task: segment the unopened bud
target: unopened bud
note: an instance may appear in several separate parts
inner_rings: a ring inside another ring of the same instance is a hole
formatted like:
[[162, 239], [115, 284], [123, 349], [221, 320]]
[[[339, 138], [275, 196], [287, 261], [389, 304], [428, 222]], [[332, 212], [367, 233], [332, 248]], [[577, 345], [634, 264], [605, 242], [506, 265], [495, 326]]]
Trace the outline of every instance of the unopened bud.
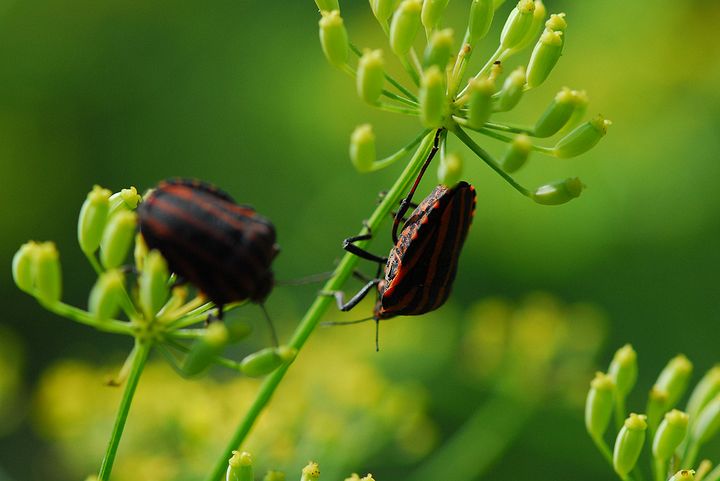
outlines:
[[241, 361], [240, 368], [243, 373], [251, 377], [258, 377], [266, 375], [273, 371], [282, 365], [291, 362], [297, 354], [297, 350], [286, 346], [265, 348], [247, 356]]
[[468, 84], [469, 93], [467, 105], [468, 108], [467, 115], [468, 126], [474, 129], [479, 129], [488, 121], [491, 115], [493, 106], [492, 96], [495, 92], [495, 85], [493, 81], [488, 78], [473, 79]]
[[446, 113], [448, 107], [445, 94], [445, 74], [436, 66], [432, 66], [423, 73], [419, 92], [420, 112], [420, 119], [423, 125], [428, 128], [437, 128], [442, 126]]
[[422, 0], [403, 0], [394, 14], [391, 21], [389, 42], [392, 50], [397, 55], [401, 57], [405, 56], [410, 50], [413, 44], [421, 23]]
[[441, 71], [445, 70], [452, 54], [454, 38], [453, 29], [443, 29], [432, 34], [425, 51], [423, 64], [425, 69], [435, 64]]
[[110, 207], [108, 215], [110, 217], [120, 210], [135, 210], [142, 199], [142, 198], [138, 193], [135, 187], [132, 186], [112, 195], [109, 200]]
[[449, 187], [453, 187], [461, 180], [463, 167], [462, 159], [459, 154], [455, 152], [452, 152], [448, 154], [441, 156], [437, 174], [439, 182]]
[[568, 123], [575, 109], [576, 105], [575, 98], [572, 91], [567, 88], [563, 88], [556, 96], [545, 111], [537, 121], [533, 130], [533, 134], [537, 137], [543, 138], [552, 136]]
[[78, 242], [83, 252], [90, 254], [96, 251], [99, 246], [108, 217], [109, 207], [110, 191], [99, 186], [95, 185], [88, 195], [81, 208], [78, 221]]
[[469, 42], [473, 46], [486, 35], [490, 28], [493, 19], [495, 8], [493, 0], [471, 0], [470, 12], [468, 21], [467, 38]]
[[625, 421], [616, 439], [613, 455], [613, 465], [616, 472], [622, 477], [626, 476], [635, 466], [642, 449], [645, 440], [647, 425], [645, 416], [632, 413]]
[[585, 411], [585, 423], [588, 433], [592, 436], [601, 439], [606, 430], [612, 415], [615, 388], [615, 384], [609, 376], [599, 371], [591, 382], [591, 386], [586, 400]]
[[715, 396], [700, 412], [697, 419], [694, 423], [692, 430], [693, 439], [700, 444], [703, 444], [713, 438], [720, 427], [720, 394]]
[[541, 36], [532, 53], [528, 64], [527, 75], [527, 83], [530, 88], [534, 88], [540, 85], [546, 80], [562, 54], [563, 42], [563, 32], [557, 31], [546, 30]]
[[370, 172], [376, 159], [376, 151], [375, 136], [371, 124], [362, 124], [357, 127], [351, 135], [350, 148], [350, 158], [354, 166], [358, 172]]
[[226, 481], [254, 481], [252, 457], [250, 453], [244, 452], [233, 451], [233, 455], [228, 462], [228, 468], [226, 474]]
[[381, 24], [385, 24], [392, 14], [400, 0], [370, 0], [370, 4], [374, 15]]
[[265, 475], [263, 478], [263, 481], [285, 481], [286, 479], [285, 473], [281, 471], [269, 470]]
[[33, 272], [38, 243], [30, 241], [20, 247], [13, 257], [12, 262], [12, 273], [14, 281], [19, 289], [29, 294], [33, 294], [34, 285]]
[[501, 111], [508, 111], [514, 108], [519, 102], [522, 96], [524, 84], [526, 83], [526, 75], [524, 67], [521, 66], [512, 71], [503, 84], [503, 86], [499, 94], [496, 110]]
[[34, 293], [38, 299], [44, 302], [50, 303], [58, 301], [61, 297], [62, 289], [61, 268], [59, 260], [59, 254], [54, 243], [50, 242], [44, 242], [37, 245], [34, 255], [34, 259], [32, 273], [35, 288]]
[[627, 344], [616, 351], [608, 369], [608, 374], [612, 379], [616, 386], [616, 391], [622, 400], [624, 399], [634, 386], [636, 382], [638, 373], [637, 355], [631, 344]]
[[137, 223], [137, 216], [135, 212], [129, 211], [118, 211], [115, 215], [111, 216], [105, 229], [103, 235], [101, 242], [101, 251], [100, 258], [104, 267], [110, 269], [120, 266], [125, 260], [134, 237]]
[[547, 11], [545, 6], [541, 0], [534, 0], [535, 8], [533, 13], [532, 24], [523, 38], [513, 49], [514, 52], [520, 51], [531, 45], [542, 31]]
[[668, 399], [668, 394], [665, 390], [659, 389], [656, 387], [652, 387], [649, 392], [647, 406], [646, 410], [647, 414], [647, 420], [652, 432], [658, 427], [663, 416], [667, 411], [666, 407]]
[[665, 408], [668, 409], [674, 407], [680, 398], [686, 391], [692, 372], [693, 366], [686, 356], [681, 354], [671, 359], [664, 369], [661, 372], [654, 386], [657, 389], [666, 392], [668, 396]]
[[133, 255], [134, 264], [137, 271], [139, 272], [143, 271], [145, 259], [147, 255], [149, 250], [147, 245], [141, 233], [139, 232], [135, 235]]
[[529, 136], [523, 134], [519, 134], [510, 142], [503, 156], [501, 163], [503, 170], [509, 173], [512, 173], [520, 169], [526, 162], [532, 149], [532, 142]]
[[316, 5], [321, 12], [325, 11], [329, 11], [338, 10], [339, 12], [339, 7], [338, 0], [315, 0]]
[[427, 32], [434, 30], [439, 23], [440, 19], [446, 8], [449, 0], [424, 0], [421, 13], [421, 21]]
[[167, 263], [159, 251], [155, 250], [151, 250], [145, 258], [144, 267], [138, 279], [139, 293], [139, 302], [146, 320], [152, 319], [164, 304], [167, 299], [169, 292], [168, 281], [169, 275]]
[[608, 127], [613, 123], [603, 118], [602, 116], [598, 116], [593, 119], [584, 123], [573, 130], [564, 137], [559, 140], [553, 150], [553, 154], [558, 157], [565, 158], [575, 157], [591, 149], [607, 132]]
[[121, 271], [113, 269], [100, 274], [95, 284], [90, 292], [88, 303], [88, 311], [93, 314], [96, 319], [103, 320], [110, 319], [115, 317], [120, 309], [121, 301], [124, 290], [124, 277]]
[[668, 480], [671, 481], [695, 481], [695, 470], [680, 470]]
[[320, 475], [320, 471], [318, 463], [310, 461], [302, 470], [301, 481], [314, 481], [318, 480]]
[[671, 458], [684, 439], [687, 434], [688, 428], [688, 414], [678, 410], [673, 410], [665, 414], [664, 419], [661, 423], [653, 440], [652, 452], [654, 457], [659, 460], [665, 461]]
[[371, 104], [376, 104], [379, 98], [382, 93], [384, 81], [384, 62], [381, 50], [366, 50], [359, 60], [356, 79], [356, 84], [358, 95], [365, 101]]
[[533, 200], [537, 203], [545, 205], [558, 205], [566, 203], [579, 196], [583, 189], [583, 185], [579, 178], [569, 178], [564, 180], [555, 182], [541, 186], [532, 195]]
[[349, 51], [347, 31], [342, 18], [338, 10], [334, 10], [329, 12], [322, 12], [322, 17], [319, 22], [321, 47], [329, 63], [337, 67], [341, 67], [347, 63]]
[[558, 31], [563, 32], [567, 29], [567, 23], [565, 19], [566, 13], [559, 13], [557, 14], [552, 14], [548, 20], [545, 24], [546, 29], [554, 31]]
[[205, 335], [194, 342], [183, 363], [182, 370], [185, 375], [192, 376], [198, 374], [207, 368], [226, 345], [229, 339], [229, 334], [225, 325], [220, 322], [214, 322], [207, 327]]
[[691, 394], [687, 406], [687, 412], [693, 423], [701, 409], [720, 392], [720, 365], [716, 365], [708, 371], [698, 383]]
[[535, 4], [533, 0], [520, 0], [517, 5], [510, 14], [502, 30], [500, 40], [500, 46], [504, 49], [512, 49], [519, 45], [532, 26], [533, 20], [533, 15], [535, 8]]

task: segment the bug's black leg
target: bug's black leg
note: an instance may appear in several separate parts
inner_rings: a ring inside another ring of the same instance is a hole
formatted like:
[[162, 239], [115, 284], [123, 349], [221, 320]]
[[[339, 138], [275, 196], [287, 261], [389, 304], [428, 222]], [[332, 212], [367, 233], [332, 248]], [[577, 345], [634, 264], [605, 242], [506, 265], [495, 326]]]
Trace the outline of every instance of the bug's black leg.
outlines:
[[345, 302], [344, 297], [344, 293], [341, 291], [321, 291], [320, 294], [335, 297], [339, 311], [348, 311], [354, 307], [367, 296], [370, 291], [380, 283], [380, 279], [372, 279], [363, 286], [349, 301]]
[[209, 313], [205, 321], [205, 325], [206, 327], [212, 323], [213, 322], [218, 321], [222, 321], [223, 319], [224, 314], [223, 309], [224, 305], [217, 305], [217, 313]]
[[387, 264], [387, 258], [376, 255], [354, 245], [354, 242], [368, 240], [372, 238], [372, 233], [365, 234], [346, 238], [343, 242], [343, 249], [363, 259], [382, 264]]
[[375, 319], [376, 324], [375, 335], [376, 352], [379, 352], [379, 319]]

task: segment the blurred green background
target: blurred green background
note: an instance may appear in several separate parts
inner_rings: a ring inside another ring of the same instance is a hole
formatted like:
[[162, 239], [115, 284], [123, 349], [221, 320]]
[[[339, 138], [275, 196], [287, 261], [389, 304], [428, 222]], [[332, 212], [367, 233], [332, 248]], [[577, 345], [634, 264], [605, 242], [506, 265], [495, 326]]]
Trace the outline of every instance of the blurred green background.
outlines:
[[[210, 0], [206, 2], [53, 1], [0, 3], [0, 195], [0, 290], [5, 308], [0, 327], [3, 387], [0, 403], [0, 479], [79, 479], [98, 463], [110, 428], [97, 435], [94, 454], [74, 453], [85, 461], [73, 460], [43, 416], [47, 376], [68, 360], [83, 361], [75, 371], [101, 366], [70, 397], [90, 397], [81, 388], [118, 370], [130, 340], [101, 334], [49, 314], [13, 286], [9, 261], [19, 245], [29, 239], [57, 241], [64, 270], [64, 299], [82, 307], [95, 276], [75, 244], [75, 221], [86, 192], [96, 183], [115, 190], [132, 185], [143, 191], [168, 176], [198, 177], [215, 183], [275, 221], [282, 250], [274, 265], [277, 278], [290, 279], [328, 270], [341, 255], [340, 240], [356, 231], [375, 205], [378, 192], [389, 187], [403, 165], [370, 175], [357, 175], [347, 158], [348, 135], [357, 124], [372, 121], [381, 151], [389, 153], [415, 135], [418, 120], [372, 111], [355, 95], [353, 81], [326, 63], [317, 40], [317, 10], [312, 0], [280, 2]], [[413, 385], [424, 391], [423, 411], [438, 446], [455, 432], [487, 392], [482, 383], [448, 382], [449, 376], [406, 343], [460, 337], [474, 304], [487, 298], [503, 298], [512, 307], [537, 290], [550, 294], [561, 303], [590, 303], [605, 316], [607, 336], [594, 359], [601, 370], [618, 346], [630, 341], [641, 355], [639, 389], [629, 406], [642, 411], [645, 392], [669, 357], [683, 351], [695, 362], [697, 376], [718, 361], [720, 202], [720, 93], [719, 2], [713, 0], [638, 2], [576, 2], [547, 0], [549, 12], [566, 11], [569, 24], [564, 55], [547, 83], [529, 94], [508, 120], [531, 123], [562, 85], [587, 90], [591, 100], [588, 115], [601, 113], [615, 122], [606, 138], [588, 154], [567, 161], [536, 155], [517, 178], [529, 187], [577, 174], [589, 187], [582, 197], [563, 207], [541, 207], [523, 198], [466, 151], [466, 178], [478, 188], [478, 206], [450, 303], [433, 316], [395, 319], [381, 326], [382, 352], [373, 351], [373, 325], [319, 333], [319, 339], [336, 347], [304, 370], [331, 385], [342, 356], [368, 360], [384, 377], [387, 387]], [[492, 467], [492, 474], [517, 479], [612, 479], [612, 474], [583, 431], [581, 403], [563, 403], [549, 395], [507, 453]], [[433, 448], [404, 459], [391, 450], [366, 448], [386, 436], [368, 436], [360, 455], [334, 462], [332, 449], [318, 462], [337, 465], [340, 471], [371, 470], [379, 480], [398, 479]], [[318, 287], [277, 288], [267, 304], [283, 336], [289, 335]], [[340, 2], [352, 39], [359, 45], [389, 50], [365, 2]], [[462, 30], [468, 1], [453, 0], [447, 15], [448, 24]], [[452, 370], [455, 345], [450, 340], [436, 365]], [[502, 23], [499, 19], [482, 48], [493, 50]], [[499, 142], [477, 137], [492, 154], [503, 152]], [[165, 403], [183, 403], [183, 380], [173, 379], [179, 394]], [[261, 323], [258, 308], [248, 306], [240, 314]], [[208, 400], [193, 407], [201, 412], [219, 410]], [[373, 246], [380, 252], [388, 247], [384, 231]], [[228, 430], [241, 415], [229, 408]], [[351, 317], [363, 317], [371, 307], [365, 303]], [[169, 442], [170, 435], [147, 447], [150, 451]], [[508, 1], [497, 14], [502, 20], [512, 7]], [[198, 460], [200, 474], [214, 458]], [[321, 456], [308, 447], [297, 456]], [[105, 402], [113, 410], [120, 391]], [[436, 179], [429, 175], [423, 187], [425, 193]], [[130, 416], [146, 416], [137, 405]], [[273, 445], [272, 433], [258, 433]], [[468, 456], [484, 448], [469, 445]], [[306, 350], [322, 349], [316, 339]], [[298, 470], [288, 459], [282, 469]], [[313, 412], [313, 403], [297, 417]]]

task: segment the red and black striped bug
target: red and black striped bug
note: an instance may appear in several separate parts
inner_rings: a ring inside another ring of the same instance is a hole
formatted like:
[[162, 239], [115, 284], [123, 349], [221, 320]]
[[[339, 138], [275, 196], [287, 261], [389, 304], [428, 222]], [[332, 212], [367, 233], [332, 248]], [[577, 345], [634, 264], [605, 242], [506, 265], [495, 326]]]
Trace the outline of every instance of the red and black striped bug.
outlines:
[[[359, 303], [373, 288], [377, 288], [378, 297], [372, 317], [378, 325], [380, 320], [400, 315], [420, 315], [439, 308], [448, 298], [456, 273], [460, 254], [475, 212], [476, 192], [473, 186], [463, 181], [451, 188], [439, 184], [417, 207], [405, 222], [398, 237], [397, 231], [404, 215], [412, 204], [412, 198], [427, 167], [437, 151], [441, 130], [437, 131], [433, 147], [408, 195], [404, 198], [395, 216], [392, 234], [394, 245], [387, 258], [378, 256], [356, 246], [354, 242], [371, 239], [372, 233], [346, 238], [343, 243], [343, 249], [365, 259], [378, 263], [378, 275], [367, 282], [361, 290], [345, 304], [342, 291], [334, 292], [340, 310], [347, 311]], [[384, 279], [379, 276], [383, 264], [385, 268]]]
[[262, 305], [272, 289], [275, 280], [270, 266], [279, 251], [274, 225], [250, 206], [237, 204], [231, 196], [212, 185], [203, 181], [184, 179], [169, 179], [161, 182], [143, 201], [138, 208], [140, 231], [149, 248], [158, 250], [167, 261], [169, 267], [179, 278], [192, 284], [218, 307], [217, 318], [222, 319], [224, 305], [248, 299], [252, 302]]

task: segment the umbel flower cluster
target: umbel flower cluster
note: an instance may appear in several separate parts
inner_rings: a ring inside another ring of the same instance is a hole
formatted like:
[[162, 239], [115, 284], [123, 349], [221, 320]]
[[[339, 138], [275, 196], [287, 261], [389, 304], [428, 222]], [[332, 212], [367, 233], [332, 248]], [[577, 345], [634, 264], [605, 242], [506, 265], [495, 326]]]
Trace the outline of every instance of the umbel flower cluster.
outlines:
[[[235, 451], [232, 457], [229, 461], [229, 465], [225, 477], [226, 481], [254, 481], [253, 462], [251, 454], [246, 452], [239, 452]], [[318, 463], [310, 461], [302, 470], [300, 481], [318, 481], [320, 478], [320, 469]], [[286, 478], [283, 472], [270, 470], [262, 477], [263, 481], [285, 481]], [[354, 473], [344, 481], [375, 481], [372, 475], [368, 474], [361, 478], [358, 474]]]
[[[543, 84], [560, 58], [564, 47], [567, 22], [563, 13], [548, 15], [542, 0], [520, 0], [505, 21], [497, 48], [478, 71], [466, 77], [473, 52], [488, 34], [496, 12], [505, 0], [471, 0], [467, 24], [459, 49], [454, 29], [443, 27], [442, 21], [448, 0], [370, 0], [372, 12], [388, 39], [390, 51], [405, 71], [413, 85], [408, 88], [388, 73], [385, 53], [381, 50], [360, 49], [351, 42], [339, 9], [338, 0], [315, 0], [322, 16], [319, 23], [322, 50], [330, 63], [355, 79], [358, 96], [377, 109], [418, 117], [425, 130], [419, 136], [390, 156], [378, 160], [372, 125], [359, 125], [351, 135], [350, 156], [357, 171], [367, 172], [384, 168], [409, 153], [432, 131], [442, 130], [438, 176], [442, 183], [453, 186], [461, 177], [462, 163], [458, 154], [446, 151], [447, 132], [454, 135], [522, 194], [540, 204], [553, 205], [564, 203], [580, 195], [584, 185], [578, 178], [570, 178], [527, 190], [509, 175], [525, 166], [532, 151], [560, 158], [575, 157], [591, 149], [606, 133], [610, 122], [601, 116], [582, 122], [588, 102], [586, 92], [564, 88], [555, 95], [543, 113], [529, 126], [511, 125], [494, 120], [495, 113], [511, 111], [518, 105], [526, 92]], [[501, 159], [496, 160], [473, 140], [467, 130], [508, 143]], [[532, 47], [528, 62], [507, 73], [502, 70], [507, 59]], [[535, 139], [558, 137], [552, 146], [539, 145]], [[422, 51], [415, 49], [422, 35], [426, 41]]]
[[[616, 351], [607, 373], [598, 372], [593, 380], [587, 397], [585, 415], [586, 429], [600, 451], [623, 481], [636, 481], [644, 479], [644, 468], [639, 461], [644, 450], [650, 456], [649, 471], [655, 481], [716, 481], [720, 480], [720, 467], [713, 468], [711, 460], [703, 459], [698, 463], [698, 456], [703, 446], [716, 436], [720, 427], [720, 366], [715, 366], [704, 375], [691, 392], [684, 410], [677, 409], [689, 386], [693, 366], [686, 356], [681, 354], [671, 359], [661, 372], [649, 392], [644, 414], [626, 413], [625, 400], [635, 385], [637, 378], [637, 354], [629, 344]], [[608, 445], [606, 438], [615, 431], [613, 451]], [[616, 430], [611, 428], [613, 417]]]

